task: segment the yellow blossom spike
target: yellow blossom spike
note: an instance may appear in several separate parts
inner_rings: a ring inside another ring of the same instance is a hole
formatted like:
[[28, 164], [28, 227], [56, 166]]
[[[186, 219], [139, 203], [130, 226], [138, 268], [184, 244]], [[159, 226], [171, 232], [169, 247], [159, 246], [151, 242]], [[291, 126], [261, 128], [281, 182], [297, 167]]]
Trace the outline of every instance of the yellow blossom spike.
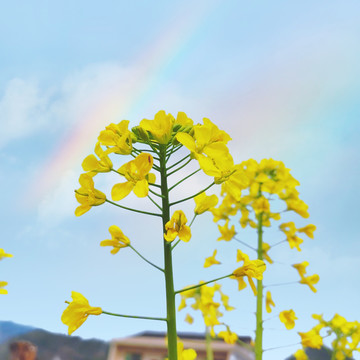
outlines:
[[213, 255], [209, 257], [208, 257], [205, 259], [204, 268], [207, 268], [213, 265], [218, 264], [222, 264], [217, 260], [215, 259], [216, 253], [217, 255], [217, 250], [214, 250]]
[[77, 329], [85, 322], [89, 315], [99, 315], [102, 313], [102, 309], [99, 307], [94, 307], [90, 306], [88, 300], [81, 294], [77, 292], [73, 291], [71, 296], [73, 300], [69, 304], [67, 308], [64, 311], [62, 315], [61, 320], [64, 324], [68, 326], [68, 334], [70, 335]]
[[294, 328], [295, 326], [295, 320], [298, 319], [295, 315], [295, 312], [291, 309], [289, 310], [285, 310], [281, 312], [280, 311], [279, 317], [281, 322], [284, 323], [285, 327], [289, 330]]
[[274, 307], [275, 307], [275, 304], [272, 298], [271, 293], [270, 291], [267, 291], [266, 296], [265, 302], [266, 306], [266, 309], [267, 313], [271, 313], [272, 311], [271, 306]]
[[165, 224], [165, 228], [166, 232], [164, 235], [165, 240], [170, 242], [174, 240], [177, 236], [181, 240], [185, 242], [189, 241], [191, 237], [191, 232], [190, 227], [186, 225], [187, 221], [187, 219], [183, 211], [182, 210], [179, 210], [175, 211], [170, 220]]

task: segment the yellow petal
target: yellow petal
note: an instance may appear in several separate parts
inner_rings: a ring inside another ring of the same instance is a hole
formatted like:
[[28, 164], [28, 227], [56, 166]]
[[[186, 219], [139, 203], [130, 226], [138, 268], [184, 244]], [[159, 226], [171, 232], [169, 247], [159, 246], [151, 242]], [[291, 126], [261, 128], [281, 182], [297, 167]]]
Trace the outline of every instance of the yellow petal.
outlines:
[[123, 199], [124, 198], [129, 195], [132, 190], [134, 186], [135, 185], [131, 182], [127, 182], [123, 183], [120, 183], [113, 186], [111, 193], [112, 198], [114, 201], [118, 201]]

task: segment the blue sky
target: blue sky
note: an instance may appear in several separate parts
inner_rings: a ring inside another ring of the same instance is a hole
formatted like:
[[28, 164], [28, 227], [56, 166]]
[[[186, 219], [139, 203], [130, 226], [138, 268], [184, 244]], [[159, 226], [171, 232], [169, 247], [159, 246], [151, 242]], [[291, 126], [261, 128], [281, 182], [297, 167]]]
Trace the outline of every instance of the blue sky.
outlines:
[[[108, 311], [133, 314], [156, 315], [164, 311], [162, 278], [127, 249], [114, 256], [98, 244], [106, 238], [109, 225], [118, 224], [148, 257], [161, 264], [162, 252], [153, 220], [117, 211], [108, 207], [99, 207], [77, 219], [73, 213], [76, 206], [73, 191], [77, 186], [83, 158], [92, 151], [98, 133], [110, 122], [129, 119], [133, 127], [143, 118], [151, 118], [160, 108], [174, 114], [184, 110], [196, 123], [207, 117], [230, 134], [233, 140], [229, 145], [236, 162], [248, 159], [274, 158], [283, 161], [301, 183], [299, 190], [310, 211], [310, 222], [317, 226], [315, 240], [305, 241], [301, 254], [280, 245], [270, 253], [276, 261], [291, 264], [305, 259], [310, 263], [309, 272], [321, 275], [317, 295], [299, 284], [273, 289], [276, 311], [293, 308], [299, 318], [295, 331], [287, 331], [277, 319], [268, 320], [264, 348], [298, 343], [297, 331], [307, 331], [313, 324], [311, 313], [323, 313], [327, 319], [337, 312], [350, 320], [360, 320], [358, 276], [359, 256], [358, 228], [359, 124], [360, 37], [359, 6], [358, 1], [259, 1], [254, 4], [242, 1], [171, 1], [136, 2], [114, 1], [63, 1], [58, 3], [35, 0], [30, 3], [16, 1], [0, 4], [0, 158], [2, 169], [0, 174], [2, 227], [0, 247], [13, 254], [14, 258], [1, 261], [1, 280], [7, 280], [9, 295], [1, 297], [0, 318], [64, 333], [66, 328], [59, 319], [72, 290], [82, 292], [94, 306], [101, 306]], [[192, 242], [180, 246], [175, 256], [176, 288], [226, 272], [227, 267], [202, 269], [203, 260], [216, 246], [223, 257], [233, 258], [238, 244], [217, 243], [218, 231], [210, 216], [205, 215], [194, 222]], [[108, 339], [125, 336], [145, 329], [164, 330], [161, 324], [102, 316], [90, 318], [75, 334], [82, 336]], [[236, 309], [226, 319], [238, 334], [253, 335], [255, 303], [249, 288], [239, 293], [232, 281], [226, 280], [223, 285]], [[86, 142], [62, 160], [55, 178], [39, 195], [34, 190], [57, 159], [56, 155], [65, 151], [78, 126], [88, 129], [87, 119], [95, 122], [95, 133], [90, 132]], [[284, 265], [276, 264], [269, 272], [269, 283], [297, 280], [297, 273], [284, 273]], [[297, 350], [296, 346], [265, 352], [264, 360], [278, 360]], [[183, 322], [185, 312], [178, 315], [178, 329], [184, 331], [204, 331], [200, 318], [191, 326]], [[203, 177], [188, 182], [187, 191], [203, 186]], [[109, 111], [109, 97], [124, 105], [119, 111]], [[255, 243], [255, 233], [239, 231], [238, 237]], [[278, 232], [267, 233], [269, 243], [277, 241]], [[129, 198], [133, 206], [145, 206], [138, 199]], [[112, 181], [103, 179], [103, 188], [108, 189]], [[191, 202], [184, 207], [189, 215], [193, 209]]]

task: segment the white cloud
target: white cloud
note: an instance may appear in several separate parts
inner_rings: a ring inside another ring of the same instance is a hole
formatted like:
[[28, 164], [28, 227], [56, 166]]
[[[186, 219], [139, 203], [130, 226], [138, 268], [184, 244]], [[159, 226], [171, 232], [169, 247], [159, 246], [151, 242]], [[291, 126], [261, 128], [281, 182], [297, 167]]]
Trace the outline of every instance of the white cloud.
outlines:
[[0, 127], [2, 130], [0, 134], [0, 147], [4, 146], [11, 141], [20, 138], [27, 136], [35, 132], [43, 126], [46, 121], [46, 117], [49, 95], [48, 93], [41, 93], [38, 84], [34, 81], [15, 78], [8, 82], [3, 98], [0, 101]]

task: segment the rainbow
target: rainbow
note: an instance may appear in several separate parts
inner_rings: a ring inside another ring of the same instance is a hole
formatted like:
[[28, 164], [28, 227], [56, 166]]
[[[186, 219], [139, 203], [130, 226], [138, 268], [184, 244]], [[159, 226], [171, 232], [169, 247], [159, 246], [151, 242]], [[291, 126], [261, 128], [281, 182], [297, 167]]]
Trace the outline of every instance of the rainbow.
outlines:
[[27, 196], [25, 204], [30, 205], [37, 204], [57, 187], [62, 176], [66, 171], [78, 167], [85, 155], [92, 151], [98, 134], [105, 126], [112, 122], [118, 122], [128, 116], [128, 114], [152, 96], [162, 77], [170, 68], [177, 58], [185, 52], [187, 44], [200, 31], [209, 15], [221, 4], [219, 0], [210, 1], [189, 3], [185, 7], [183, 2], [181, 8], [174, 12], [174, 17], [170, 18], [159, 37], [145, 49], [141, 49], [137, 59], [133, 63], [133, 67], [137, 70], [135, 76], [127, 90], [126, 95], [117, 93], [109, 93], [97, 99], [90, 99], [94, 101], [88, 114], [76, 120], [65, 136], [56, 144], [50, 154], [37, 172], [38, 175], [34, 178], [26, 192]]

